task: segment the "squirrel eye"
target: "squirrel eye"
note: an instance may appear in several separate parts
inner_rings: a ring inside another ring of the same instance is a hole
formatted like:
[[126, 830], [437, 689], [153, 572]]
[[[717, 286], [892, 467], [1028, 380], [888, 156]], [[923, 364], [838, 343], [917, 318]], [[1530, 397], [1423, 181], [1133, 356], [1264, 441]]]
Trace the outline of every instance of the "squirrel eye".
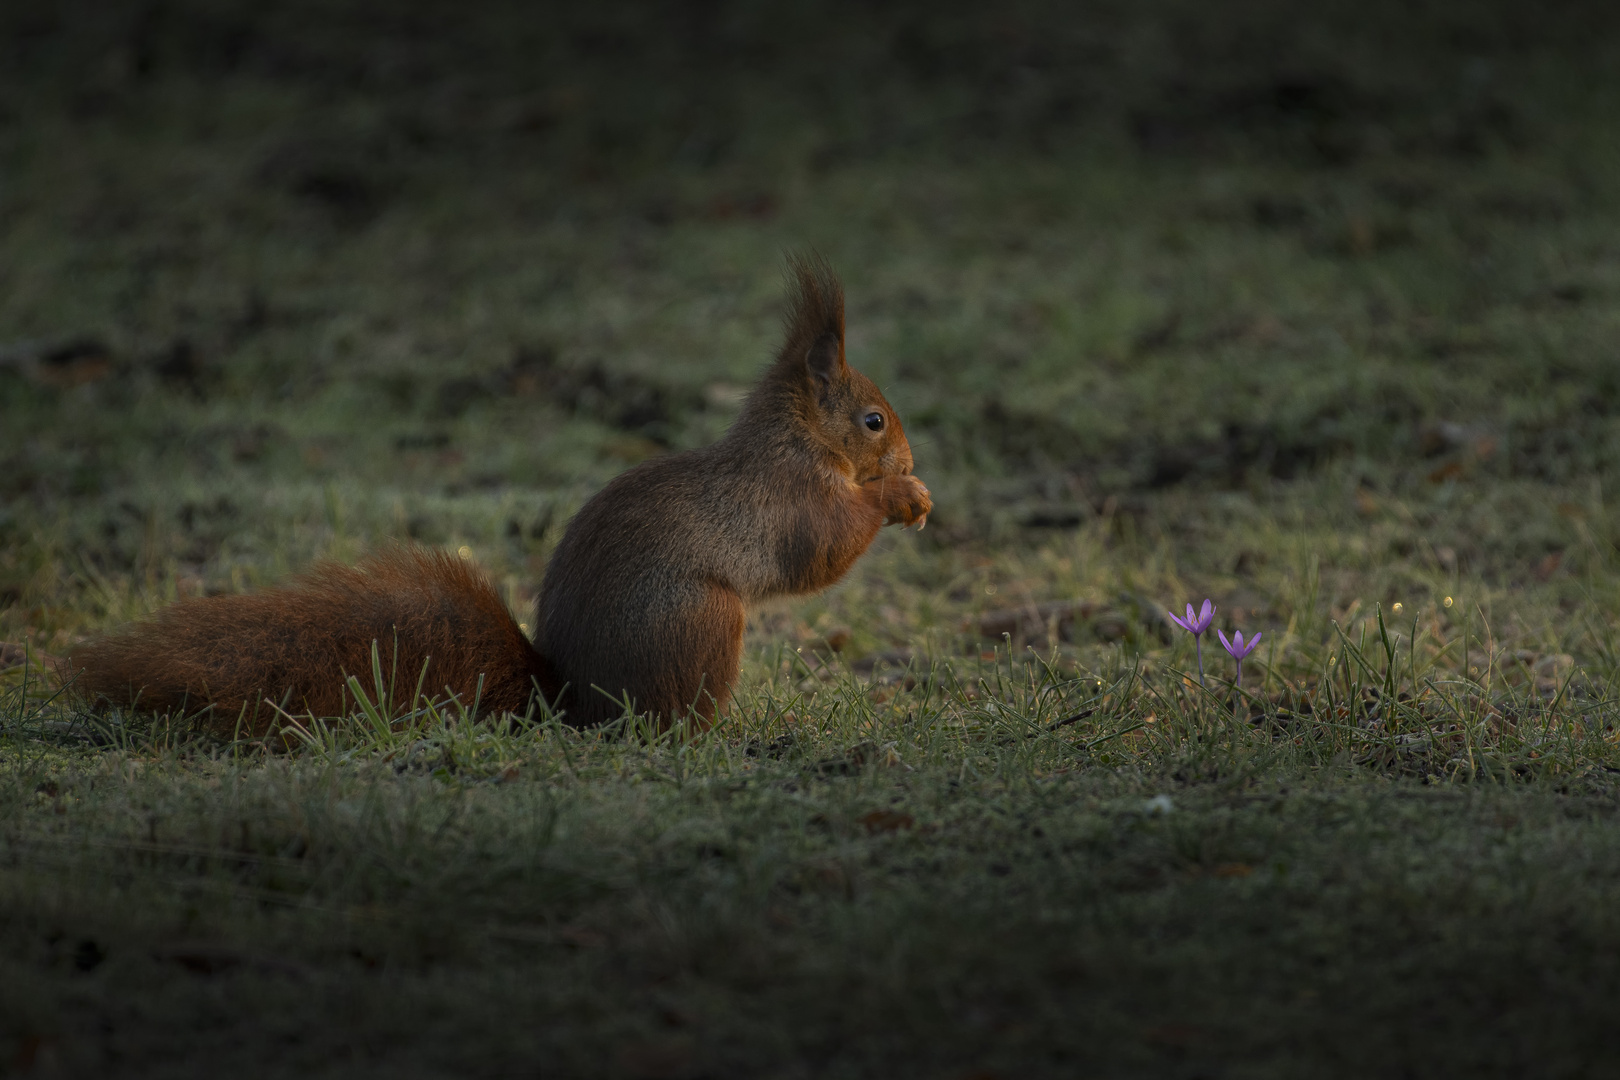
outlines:
[[884, 426], [884, 418], [882, 414], [878, 412], [870, 412], [864, 418], [864, 422], [867, 428], [873, 432], [877, 432], [882, 430]]

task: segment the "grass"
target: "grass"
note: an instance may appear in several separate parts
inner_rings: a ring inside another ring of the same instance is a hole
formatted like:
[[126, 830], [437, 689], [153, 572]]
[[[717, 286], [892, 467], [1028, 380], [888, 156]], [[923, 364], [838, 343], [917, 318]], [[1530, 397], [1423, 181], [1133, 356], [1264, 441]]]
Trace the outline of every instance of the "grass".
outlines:
[[[962, 663], [934, 669], [897, 696], [786, 656], [731, 726], [697, 738], [632, 738], [553, 723], [520, 730], [433, 713], [402, 729], [320, 724], [279, 752], [196, 743], [161, 729], [114, 733], [107, 747], [75, 750], [17, 739], [5, 779], [8, 1009], [26, 1052], [77, 1072], [116, 1063], [134, 1073], [220, 1067], [250, 1048], [271, 1072], [484, 1075], [544, 1064], [567, 1075], [1072, 1075], [1072, 1070], [1271, 1073], [1421, 1069], [1582, 1074], [1608, 1052], [1617, 830], [1602, 741], [1526, 715], [1510, 741], [1488, 711], [1437, 716], [1441, 688], [1393, 708], [1393, 727], [1281, 717], [1235, 721], [1218, 695], [1200, 709], [1133, 667], [1065, 675], [1044, 664]], [[1367, 1047], [1368, 1029], [1394, 1036]]]
[[[1170, 2], [1116, 9], [734, 10], [437, 13], [425, 7], [175, 5], [0, 16], [0, 552], [0, 639], [50, 654], [183, 595], [241, 590], [402, 537], [461, 549], [489, 570], [521, 617], [570, 513], [627, 463], [715, 437], [775, 341], [781, 250], [818, 245], [846, 276], [852, 355], [897, 405], [938, 506], [926, 533], [888, 534], [835, 591], [754, 612], [734, 716], [690, 737], [468, 719], [454, 709], [302, 720], [272, 744], [205, 738], [173, 718], [90, 717], [28, 663], [0, 673], [0, 1069], [104, 1076], [247, 1068], [268, 1074], [711, 1076], [1376, 1075], [1428, 1072], [1589, 1076], [1614, 1054], [1618, 624], [1614, 336], [1619, 316], [1613, 13], [1572, 3], [1527, 23], [1512, 7], [1325, 6], [1304, 22], [1261, 2], [1215, 10]], [[1265, 632], [1239, 699], [1212, 644], [1199, 688], [1190, 641], [1159, 614], [1211, 595], [1223, 628]]]

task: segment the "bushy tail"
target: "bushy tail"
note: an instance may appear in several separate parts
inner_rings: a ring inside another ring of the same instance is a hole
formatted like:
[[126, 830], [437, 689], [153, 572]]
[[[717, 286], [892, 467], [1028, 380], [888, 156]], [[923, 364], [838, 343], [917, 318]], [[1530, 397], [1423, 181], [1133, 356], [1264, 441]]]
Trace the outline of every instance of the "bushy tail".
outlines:
[[295, 715], [339, 716], [354, 709], [345, 678], [356, 675], [368, 694], [373, 694], [372, 646], [375, 641], [385, 683], [400, 711], [410, 709], [419, 678], [424, 695], [441, 701], [453, 694], [470, 708], [476, 697], [482, 713], [525, 712], [537, 687], [550, 698], [559, 690], [550, 664], [533, 647], [487, 578], [467, 563], [445, 552], [404, 547], [372, 556], [353, 568], [327, 562], [289, 584], [255, 594], [183, 600], [146, 619], [86, 644], [73, 652], [63, 670], [90, 699], [153, 712], [210, 712], [214, 726], [229, 730], [243, 717], [245, 730], [259, 733], [276, 725], [276, 705]]

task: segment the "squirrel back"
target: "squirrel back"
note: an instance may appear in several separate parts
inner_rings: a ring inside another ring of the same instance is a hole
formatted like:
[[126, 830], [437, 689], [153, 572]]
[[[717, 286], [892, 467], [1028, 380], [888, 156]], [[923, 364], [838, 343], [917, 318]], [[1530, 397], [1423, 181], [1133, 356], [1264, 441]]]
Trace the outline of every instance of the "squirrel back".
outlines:
[[922, 524], [932, 506], [926, 488], [911, 475], [912, 456], [899, 419], [873, 383], [846, 365], [843, 291], [824, 261], [794, 258], [784, 344], [725, 435], [710, 446], [653, 459], [622, 473], [580, 508], [550, 560], [537, 604], [536, 637], [532, 647], [487, 580], [451, 555], [404, 548], [371, 557], [354, 570], [325, 563], [298, 581], [263, 593], [186, 601], [80, 649], [70, 659], [84, 690], [117, 703], [163, 712], [212, 706], [217, 723], [256, 710], [258, 731], [273, 721], [266, 699], [296, 714], [339, 715], [346, 710], [344, 675], [358, 675], [369, 693], [372, 641], [376, 641], [385, 676], [409, 697], [425, 665], [424, 692], [472, 703], [481, 674], [483, 711], [523, 713], [538, 691], [579, 725], [613, 719], [628, 706], [665, 724], [690, 715], [710, 722], [724, 711], [739, 668], [746, 607], [769, 596], [815, 591], [840, 579], [885, 523]]

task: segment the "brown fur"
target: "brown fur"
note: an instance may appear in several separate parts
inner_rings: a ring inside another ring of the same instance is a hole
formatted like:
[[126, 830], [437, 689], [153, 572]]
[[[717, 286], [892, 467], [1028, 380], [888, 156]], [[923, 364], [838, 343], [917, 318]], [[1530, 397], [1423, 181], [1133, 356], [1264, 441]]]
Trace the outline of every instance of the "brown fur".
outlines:
[[261, 732], [274, 725], [277, 705], [294, 714], [340, 716], [356, 706], [345, 685], [346, 676], [356, 676], [368, 697], [377, 698], [370, 648], [376, 641], [384, 683], [398, 712], [409, 711], [420, 678], [424, 697], [442, 701], [451, 695], [486, 712], [525, 711], [536, 681], [553, 696], [557, 688], [549, 665], [537, 654], [488, 580], [469, 564], [447, 553], [408, 548], [373, 555], [354, 569], [328, 562], [286, 585], [257, 594], [188, 599], [73, 652], [68, 666], [86, 695], [157, 712], [186, 712], [212, 707], [213, 726], [229, 730], [242, 716], [244, 732]]
[[[909, 474], [913, 460], [900, 423], [876, 386], [845, 363], [843, 291], [828, 267], [819, 260], [795, 260], [785, 343], [724, 438], [707, 447], [654, 459], [624, 473], [580, 509], [548, 566], [538, 605], [536, 644], [570, 686], [564, 698], [571, 719], [590, 724], [615, 716], [626, 691], [636, 708], [671, 720], [693, 709], [708, 720], [723, 712], [739, 667], [744, 606], [772, 596], [810, 592], [835, 583], [867, 548], [883, 523], [920, 521], [932, 507], [925, 487]], [[862, 418], [872, 410], [884, 414], [883, 432], [869, 432]]]
[[[262, 700], [286, 701], [289, 711], [336, 715], [347, 709], [342, 675], [357, 675], [370, 692], [370, 642], [377, 640], [386, 675], [407, 697], [428, 658], [427, 690], [447, 689], [470, 703], [481, 673], [485, 710], [523, 712], [535, 685], [563, 704], [571, 723], [590, 724], [617, 717], [625, 700], [666, 724], [692, 714], [706, 723], [724, 713], [738, 671], [746, 606], [771, 596], [815, 591], [840, 579], [885, 524], [923, 522], [932, 506], [926, 488], [911, 475], [912, 457], [900, 421], [875, 385], [845, 363], [843, 290], [819, 258], [791, 261], [790, 303], [783, 346], [726, 435], [710, 446], [652, 460], [625, 472], [587, 502], [571, 523], [548, 567], [537, 608], [536, 642], [530, 646], [486, 580], [450, 556], [407, 549], [376, 557], [354, 570], [324, 564], [298, 583], [256, 595], [183, 601], [150, 620], [82, 648], [72, 659], [85, 689], [121, 704], [136, 696], [141, 707], [170, 711], [211, 704], [219, 717], [255, 710], [260, 728], [271, 719]], [[883, 417], [881, 431], [871, 431], [863, 419], [874, 411]]]

